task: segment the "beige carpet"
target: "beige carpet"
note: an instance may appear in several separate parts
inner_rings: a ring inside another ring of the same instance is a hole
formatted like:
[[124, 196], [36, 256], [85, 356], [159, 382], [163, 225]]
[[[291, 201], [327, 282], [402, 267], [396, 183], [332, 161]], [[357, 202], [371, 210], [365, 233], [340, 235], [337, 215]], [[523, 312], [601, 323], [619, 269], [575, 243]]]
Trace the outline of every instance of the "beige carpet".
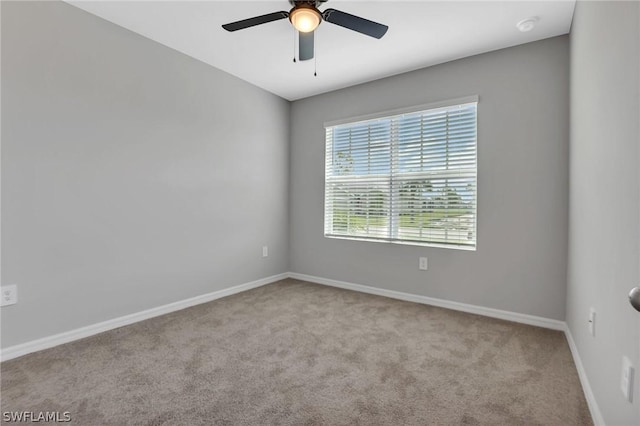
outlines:
[[2, 363], [2, 411], [70, 411], [72, 424], [89, 425], [329, 424], [444, 425], [462, 424], [509, 425], [523, 424], [566, 425], [592, 424], [565, 336], [560, 332], [312, 284], [291, 279]]

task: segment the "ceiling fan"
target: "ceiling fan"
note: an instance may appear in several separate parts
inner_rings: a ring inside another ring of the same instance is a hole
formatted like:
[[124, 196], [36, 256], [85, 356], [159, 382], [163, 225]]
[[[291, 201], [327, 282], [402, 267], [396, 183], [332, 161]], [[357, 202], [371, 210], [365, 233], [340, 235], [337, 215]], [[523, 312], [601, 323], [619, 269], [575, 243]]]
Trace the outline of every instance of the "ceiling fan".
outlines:
[[375, 22], [344, 12], [330, 8], [323, 11], [318, 11], [318, 6], [328, 0], [313, 0], [307, 1], [289, 0], [293, 7], [289, 12], [283, 11], [276, 12], [254, 17], [222, 25], [224, 29], [231, 32], [287, 18], [299, 33], [299, 57], [301, 61], [312, 59], [314, 55], [314, 31], [323, 20], [336, 25], [379, 39], [387, 32], [388, 26]]

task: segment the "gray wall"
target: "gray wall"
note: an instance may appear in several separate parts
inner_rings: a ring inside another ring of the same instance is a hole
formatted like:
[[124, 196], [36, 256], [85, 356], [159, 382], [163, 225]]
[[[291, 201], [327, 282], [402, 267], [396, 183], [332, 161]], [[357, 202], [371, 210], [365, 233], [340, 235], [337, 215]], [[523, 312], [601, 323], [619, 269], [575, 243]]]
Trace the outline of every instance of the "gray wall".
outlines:
[[[571, 32], [571, 108], [570, 216], [567, 321], [605, 422], [611, 425], [640, 424], [640, 315], [631, 308], [625, 297], [631, 288], [640, 284], [640, 174], [639, 146], [640, 142], [640, 65], [640, 4], [636, 2], [578, 2]], [[631, 404], [625, 401], [620, 389], [622, 355], [630, 357], [636, 367], [635, 402]], [[596, 309], [596, 337], [589, 336], [587, 322], [590, 306]]]
[[[568, 131], [569, 45], [567, 35], [456, 61], [294, 102], [292, 106], [291, 142], [290, 227], [291, 270], [295, 272], [561, 320], [565, 313], [568, 181]], [[479, 95], [478, 118], [478, 243], [476, 252], [448, 249], [329, 239], [323, 237], [324, 158], [324, 122], [475, 94]], [[429, 271], [418, 271], [418, 256], [429, 257]]]
[[[2, 308], [2, 348], [287, 271], [288, 267], [288, 178], [289, 102], [177, 52], [61, 2], [2, 2], [2, 283], [19, 285], [19, 304]], [[268, 243], [271, 255], [263, 260], [261, 247]]]

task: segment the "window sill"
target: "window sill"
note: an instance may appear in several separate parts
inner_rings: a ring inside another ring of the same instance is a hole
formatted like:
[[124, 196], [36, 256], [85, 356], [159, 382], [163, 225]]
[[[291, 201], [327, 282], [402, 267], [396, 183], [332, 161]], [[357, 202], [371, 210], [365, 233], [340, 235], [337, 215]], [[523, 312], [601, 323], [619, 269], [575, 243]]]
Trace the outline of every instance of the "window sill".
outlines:
[[331, 239], [342, 240], [360, 241], [364, 242], [377, 243], [401, 245], [424, 247], [430, 247], [474, 252], [477, 251], [477, 246], [469, 246], [459, 245], [459, 246], [448, 244], [443, 244], [427, 242], [399, 241], [378, 239], [347, 236], [328, 235], [326, 233], [323, 237]]

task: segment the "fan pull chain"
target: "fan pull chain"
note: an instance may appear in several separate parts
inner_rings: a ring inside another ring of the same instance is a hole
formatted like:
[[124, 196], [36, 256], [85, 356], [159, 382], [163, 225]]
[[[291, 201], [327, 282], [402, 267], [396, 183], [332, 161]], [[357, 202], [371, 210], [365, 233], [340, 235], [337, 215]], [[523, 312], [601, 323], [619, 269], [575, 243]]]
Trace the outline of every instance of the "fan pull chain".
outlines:
[[317, 37], [317, 31], [314, 35], [314, 77], [317, 77], [317, 45], [316, 41]]
[[293, 62], [296, 63], [296, 32], [295, 28], [292, 27], [293, 41]]

